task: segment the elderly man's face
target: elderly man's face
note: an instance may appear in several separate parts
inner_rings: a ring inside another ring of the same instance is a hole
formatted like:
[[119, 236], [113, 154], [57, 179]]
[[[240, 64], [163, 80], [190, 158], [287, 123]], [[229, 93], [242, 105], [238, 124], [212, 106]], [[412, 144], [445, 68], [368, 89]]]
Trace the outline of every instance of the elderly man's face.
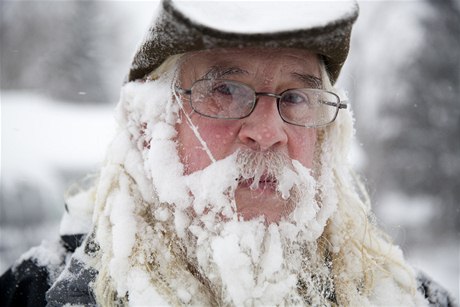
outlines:
[[[318, 56], [304, 50], [288, 49], [217, 49], [187, 54], [180, 70], [179, 81], [182, 88], [189, 89], [196, 80], [211, 77], [238, 81], [248, 85], [258, 92], [280, 93], [288, 89], [317, 87], [320, 82], [320, 72]], [[222, 159], [241, 149], [251, 149], [257, 151], [272, 151], [286, 154], [291, 159], [297, 160], [307, 168], [311, 168], [317, 139], [317, 130], [292, 125], [284, 122], [278, 112], [275, 98], [261, 95], [253, 112], [246, 118], [235, 120], [228, 120], [208, 118], [193, 112], [187, 97], [183, 98], [184, 112], [188, 114], [216, 160]], [[281, 217], [290, 212], [293, 208], [287, 208], [287, 202], [277, 194], [275, 188], [261, 182], [258, 189], [252, 191], [247, 184], [240, 184], [235, 191], [235, 197], [238, 213], [246, 220], [262, 215], [268, 223], [279, 221]], [[177, 127], [178, 132], [179, 154], [188, 175], [204, 168], [212, 162], [184, 117]]]

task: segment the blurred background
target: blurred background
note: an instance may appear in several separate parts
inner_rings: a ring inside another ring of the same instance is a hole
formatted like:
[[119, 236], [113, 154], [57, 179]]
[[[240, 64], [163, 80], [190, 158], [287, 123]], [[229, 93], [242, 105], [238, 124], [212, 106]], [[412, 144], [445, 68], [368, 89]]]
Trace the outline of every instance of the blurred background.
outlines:
[[[460, 226], [460, 61], [460, 0], [433, 1], [360, 1], [361, 13], [354, 29], [351, 52], [338, 84], [347, 90], [356, 119], [357, 138], [352, 154], [352, 162], [365, 179], [379, 223], [402, 248], [411, 263], [427, 273], [449, 290], [459, 300]], [[152, 18], [157, 2], [89, 1], [0, 1], [1, 190], [0, 219], [0, 275], [24, 252], [41, 241], [57, 238], [60, 217], [64, 209], [64, 193], [71, 184], [98, 170], [115, 128], [112, 113], [117, 101], [120, 88], [134, 52]]]

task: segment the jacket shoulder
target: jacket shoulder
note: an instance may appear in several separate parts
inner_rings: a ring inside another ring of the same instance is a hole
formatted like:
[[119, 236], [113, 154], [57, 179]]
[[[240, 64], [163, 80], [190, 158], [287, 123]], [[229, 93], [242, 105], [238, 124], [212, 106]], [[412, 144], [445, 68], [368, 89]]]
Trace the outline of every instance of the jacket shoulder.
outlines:
[[39, 246], [33, 248], [21, 256], [15, 265], [14, 265], [0, 277], [0, 300], [2, 306], [45, 306], [47, 303], [45, 297], [46, 293], [57, 278], [64, 268], [67, 255], [72, 252], [81, 240], [81, 236], [69, 236], [61, 238], [60, 241], [52, 243], [44, 242]]
[[450, 307], [457, 306], [453, 299], [450, 295], [447, 290], [446, 290], [441, 286], [424, 273], [419, 271], [417, 274], [417, 283], [419, 292], [422, 293], [429, 304], [429, 306], [446, 307]]
[[3, 291], [0, 291], [0, 300], [3, 306], [46, 306], [45, 293], [50, 288], [49, 279], [49, 272], [45, 267], [39, 266], [33, 259], [29, 259], [23, 261], [16, 266], [11, 268], [0, 277], [0, 287]]

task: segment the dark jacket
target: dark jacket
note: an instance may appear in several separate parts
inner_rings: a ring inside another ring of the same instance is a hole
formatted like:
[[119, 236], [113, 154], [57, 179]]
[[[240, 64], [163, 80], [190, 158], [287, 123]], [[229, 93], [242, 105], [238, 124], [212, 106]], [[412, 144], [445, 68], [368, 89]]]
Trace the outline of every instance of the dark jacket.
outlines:
[[[62, 306], [66, 304], [90, 306], [97, 306], [91, 291], [90, 284], [94, 280], [97, 273], [94, 269], [88, 268], [84, 263], [80, 261], [76, 251], [83, 241], [86, 236], [82, 234], [61, 236], [62, 255], [55, 255], [63, 261], [59, 264], [47, 265], [41, 265], [37, 259], [33, 258], [27, 258], [14, 265], [0, 277], [0, 298], [1, 306]], [[87, 254], [92, 253], [82, 246], [83, 252]]]

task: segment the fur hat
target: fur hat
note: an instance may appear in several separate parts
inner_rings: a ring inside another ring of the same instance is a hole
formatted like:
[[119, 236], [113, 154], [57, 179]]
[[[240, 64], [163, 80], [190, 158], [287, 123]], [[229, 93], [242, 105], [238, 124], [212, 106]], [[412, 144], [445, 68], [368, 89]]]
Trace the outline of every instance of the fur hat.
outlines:
[[131, 81], [141, 78], [155, 69], [171, 55], [200, 50], [216, 48], [273, 47], [295, 48], [306, 49], [322, 56], [333, 84], [336, 81], [348, 54], [352, 26], [358, 15], [358, 6], [355, 0], [345, 1], [275, 1], [252, 2], [240, 1], [181, 1], [163, 0], [155, 18], [144, 40], [135, 55], [127, 79]]

